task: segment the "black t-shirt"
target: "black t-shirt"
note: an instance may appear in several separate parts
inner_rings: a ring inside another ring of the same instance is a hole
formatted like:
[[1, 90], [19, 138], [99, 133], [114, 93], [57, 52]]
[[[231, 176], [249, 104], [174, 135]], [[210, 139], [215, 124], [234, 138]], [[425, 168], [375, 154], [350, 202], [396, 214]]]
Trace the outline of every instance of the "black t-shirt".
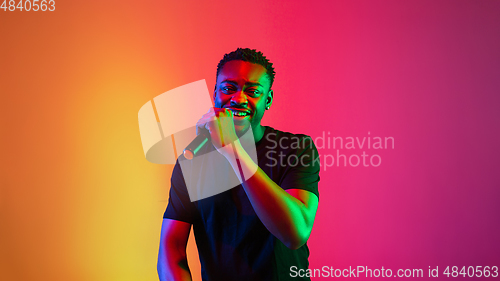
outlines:
[[[169, 203], [163, 217], [193, 224], [195, 237], [202, 269], [202, 277], [204, 281], [247, 280], [251, 281], [266, 280], [311, 280], [308, 278], [290, 277], [291, 267], [295, 266], [299, 269], [307, 269], [309, 252], [307, 244], [296, 250], [292, 250], [287, 247], [278, 239], [268, 231], [257, 216], [241, 185], [213, 196], [191, 203], [179, 162], [177, 162], [172, 173]], [[274, 182], [284, 189], [301, 189], [309, 191], [319, 197], [318, 188], [320, 166], [318, 152], [310, 137], [281, 131], [266, 126], [264, 136], [256, 145], [258, 165]]]

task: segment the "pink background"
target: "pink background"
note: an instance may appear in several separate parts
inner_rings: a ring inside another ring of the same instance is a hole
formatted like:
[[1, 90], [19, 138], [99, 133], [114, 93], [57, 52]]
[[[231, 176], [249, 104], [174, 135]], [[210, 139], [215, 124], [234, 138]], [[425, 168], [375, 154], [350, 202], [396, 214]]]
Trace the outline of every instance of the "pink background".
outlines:
[[[382, 160], [380, 167], [328, 167], [320, 172], [320, 206], [309, 243], [311, 268], [367, 266], [371, 268], [409, 269], [421, 268], [428, 277], [428, 267], [439, 266], [441, 279], [445, 266], [500, 266], [499, 183], [498, 169], [500, 62], [500, 1], [245, 1], [56, 1], [56, 12], [0, 11], [0, 91], [2, 99], [2, 155], [0, 202], [0, 280], [156, 280], [156, 259], [161, 218], [167, 202], [171, 166], [151, 164], [144, 158], [137, 121], [138, 109], [147, 101], [168, 90], [196, 80], [206, 79], [210, 90], [214, 87], [216, 66], [223, 54], [241, 46], [259, 49], [267, 55], [276, 66], [275, 101], [262, 122], [281, 130], [308, 134], [315, 138], [325, 133], [338, 137], [394, 137], [394, 149], [342, 149], [340, 154], [379, 154]], [[196, 250], [190, 241], [189, 257], [194, 276], [199, 278]], [[336, 149], [320, 149], [320, 155], [336, 155]]]

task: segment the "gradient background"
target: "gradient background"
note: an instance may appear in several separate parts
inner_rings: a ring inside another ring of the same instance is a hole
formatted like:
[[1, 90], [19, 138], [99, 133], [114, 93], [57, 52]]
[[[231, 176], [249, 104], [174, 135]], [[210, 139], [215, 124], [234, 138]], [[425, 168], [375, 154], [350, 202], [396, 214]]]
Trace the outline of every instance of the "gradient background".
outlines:
[[[324, 132], [343, 137], [388, 136], [395, 138], [395, 149], [365, 151], [369, 155], [376, 153], [383, 158], [380, 167], [332, 167], [321, 171], [319, 211], [309, 243], [311, 268], [362, 266], [373, 268], [422, 268], [427, 277], [428, 267], [463, 266], [500, 266], [500, 178], [499, 174], [500, 44], [500, 1], [245, 1], [68, 1], [56, 0], [56, 12], [0, 12], [0, 88], [1, 98], [0, 280], [156, 280], [156, 262], [160, 226], [167, 199], [172, 166], [148, 163], [144, 156], [136, 117], [140, 106], [165, 91], [204, 78], [213, 90], [216, 66], [223, 54], [241, 46], [262, 50], [276, 66], [275, 102], [262, 123], [286, 131], [309, 134], [315, 139]], [[189, 258], [194, 277], [199, 278], [196, 250], [190, 241]], [[342, 154], [361, 154], [362, 150], [341, 150]], [[321, 155], [334, 154], [337, 150], [321, 149]]]

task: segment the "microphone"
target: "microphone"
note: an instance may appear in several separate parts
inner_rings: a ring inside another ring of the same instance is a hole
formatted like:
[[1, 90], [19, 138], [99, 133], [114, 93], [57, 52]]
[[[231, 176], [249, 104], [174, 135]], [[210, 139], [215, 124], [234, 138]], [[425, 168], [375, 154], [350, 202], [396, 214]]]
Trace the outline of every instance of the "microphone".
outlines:
[[183, 154], [187, 160], [192, 160], [198, 153], [208, 142], [210, 138], [210, 133], [206, 129], [204, 130], [202, 129], [197, 137], [184, 149]]

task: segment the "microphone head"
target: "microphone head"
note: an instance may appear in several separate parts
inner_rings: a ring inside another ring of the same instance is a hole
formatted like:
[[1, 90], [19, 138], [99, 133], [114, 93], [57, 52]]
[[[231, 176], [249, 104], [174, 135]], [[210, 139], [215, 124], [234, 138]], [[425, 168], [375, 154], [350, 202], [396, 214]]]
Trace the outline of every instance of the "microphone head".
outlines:
[[185, 149], [183, 152], [184, 157], [189, 160], [192, 160], [194, 157], [194, 153], [192, 151]]
[[183, 154], [186, 159], [191, 160], [196, 156], [209, 141], [210, 137], [210, 135], [207, 130], [207, 132], [201, 131], [199, 135], [183, 150]]

